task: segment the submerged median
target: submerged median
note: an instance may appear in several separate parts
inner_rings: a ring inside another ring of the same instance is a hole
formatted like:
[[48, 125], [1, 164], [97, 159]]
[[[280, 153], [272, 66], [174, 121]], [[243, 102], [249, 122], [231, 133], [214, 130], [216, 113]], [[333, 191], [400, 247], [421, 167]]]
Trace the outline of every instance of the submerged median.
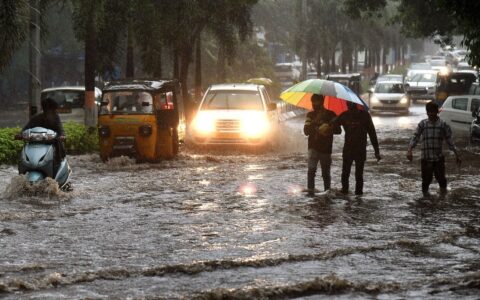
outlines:
[[[66, 141], [65, 143], [67, 154], [74, 155], [90, 153], [98, 151], [98, 137], [96, 129], [92, 130], [82, 124], [71, 122], [64, 123], [64, 128], [66, 137]], [[18, 156], [24, 143], [21, 141], [14, 140], [14, 135], [20, 132], [21, 128], [17, 127], [12, 128], [0, 128], [0, 164], [17, 164]]]

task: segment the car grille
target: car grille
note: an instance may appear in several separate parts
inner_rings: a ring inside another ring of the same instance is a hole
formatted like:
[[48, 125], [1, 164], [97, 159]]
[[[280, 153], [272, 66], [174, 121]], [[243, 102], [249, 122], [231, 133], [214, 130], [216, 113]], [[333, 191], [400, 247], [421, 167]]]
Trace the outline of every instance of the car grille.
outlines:
[[380, 100], [381, 103], [386, 104], [396, 104], [400, 101], [398, 100]]
[[216, 130], [219, 132], [236, 132], [240, 131], [241, 127], [241, 124], [239, 120], [217, 120], [215, 124]]

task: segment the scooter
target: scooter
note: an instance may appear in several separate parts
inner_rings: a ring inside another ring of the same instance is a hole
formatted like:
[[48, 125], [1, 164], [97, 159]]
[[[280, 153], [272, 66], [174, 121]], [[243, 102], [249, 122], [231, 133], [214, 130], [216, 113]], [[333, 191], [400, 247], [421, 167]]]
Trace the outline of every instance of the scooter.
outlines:
[[58, 141], [56, 132], [52, 130], [40, 127], [35, 127], [22, 132], [21, 136], [15, 138], [20, 139], [24, 141], [24, 146], [21, 152], [19, 161], [18, 168], [20, 174], [26, 174], [26, 177], [29, 182], [34, 183], [49, 177], [54, 179], [62, 190], [71, 190], [71, 186], [68, 180], [72, 171], [65, 157], [58, 166], [55, 163], [55, 150], [54, 146]]

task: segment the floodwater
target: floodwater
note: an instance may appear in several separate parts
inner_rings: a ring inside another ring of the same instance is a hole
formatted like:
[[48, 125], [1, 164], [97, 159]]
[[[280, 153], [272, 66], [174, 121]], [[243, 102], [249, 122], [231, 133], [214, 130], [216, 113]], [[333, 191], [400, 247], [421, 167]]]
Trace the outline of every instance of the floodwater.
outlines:
[[[407, 142], [419, 120], [424, 117], [423, 107], [417, 105], [409, 116], [375, 116], [383, 159], [377, 164], [370, 146], [366, 164], [364, 197], [340, 195], [340, 181], [342, 136], [335, 137], [332, 172], [333, 191], [308, 198], [302, 191], [306, 182], [306, 142], [302, 134], [303, 118], [290, 120], [283, 131], [281, 149], [260, 154], [217, 150], [209, 152], [186, 149], [177, 159], [156, 164], [137, 164], [126, 158], [117, 158], [104, 165], [95, 154], [69, 157], [74, 172], [72, 179], [74, 191], [68, 193], [60, 192], [52, 182], [29, 187], [12, 166], [0, 166], [0, 297], [1, 299], [252, 299], [322, 299], [326, 298], [385, 299], [479, 299], [480, 291], [480, 150], [462, 147], [464, 162], [460, 169], [455, 166], [453, 154], [446, 155], [449, 193], [444, 197], [439, 196], [436, 181], [431, 186], [432, 198], [422, 199], [420, 189], [419, 150], [415, 151], [414, 163], [405, 159]], [[322, 179], [317, 177], [317, 187], [322, 188]]]

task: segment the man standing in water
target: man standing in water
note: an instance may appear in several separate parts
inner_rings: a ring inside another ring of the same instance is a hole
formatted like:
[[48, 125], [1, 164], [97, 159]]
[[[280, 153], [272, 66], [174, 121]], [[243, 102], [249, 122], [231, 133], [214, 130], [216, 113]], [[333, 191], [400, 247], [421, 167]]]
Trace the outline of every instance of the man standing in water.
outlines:
[[343, 159], [341, 180], [342, 182], [342, 194], [348, 194], [349, 188], [349, 181], [350, 173], [353, 162], [355, 162], [355, 177], [356, 181], [355, 192], [356, 195], [363, 195], [363, 176], [364, 164], [366, 160], [367, 134], [369, 135], [371, 143], [374, 149], [377, 162], [381, 159], [377, 137], [374, 125], [371, 117], [369, 113], [363, 110], [359, 110], [356, 103], [347, 102], [348, 110], [343, 113], [333, 121], [333, 125], [342, 125], [345, 131], [345, 140], [343, 150]]
[[461, 165], [461, 160], [452, 139], [452, 131], [449, 125], [444, 121], [438, 117], [439, 106], [434, 102], [427, 102], [426, 109], [428, 118], [423, 120], [419, 123], [415, 132], [410, 142], [407, 154], [407, 159], [413, 161], [413, 155], [412, 151], [419, 141], [421, 142], [421, 163], [422, 191], [424, 196], [429, 196], [428, 190], [434, 175], [440, 187], [440, 192], [444, 195], [447, 191], [447, 181], [445, 175], [445, 161], [442, 149], [443, 140], [445, 140], [450, 150], [455, 153], [457, 165]]
[[304, 132], [308, 137], [308, 165], [307, 180], [308, 196], [314, 196], [315, 190], [315, 178], [318, 165], [318, 162], [320, 162], [325, 191], [329, 190], [331, 185], [331, 178], [330, 174], [333, 134], [340, 134], [342, 129], [338, 126], [332, 127], [328, 124], [336, 117], [335, 113], [324, 108], [324, 97], [321, 95], [313, 94], [311, 99], [313, 110], [307, 114], [304, 127]]

